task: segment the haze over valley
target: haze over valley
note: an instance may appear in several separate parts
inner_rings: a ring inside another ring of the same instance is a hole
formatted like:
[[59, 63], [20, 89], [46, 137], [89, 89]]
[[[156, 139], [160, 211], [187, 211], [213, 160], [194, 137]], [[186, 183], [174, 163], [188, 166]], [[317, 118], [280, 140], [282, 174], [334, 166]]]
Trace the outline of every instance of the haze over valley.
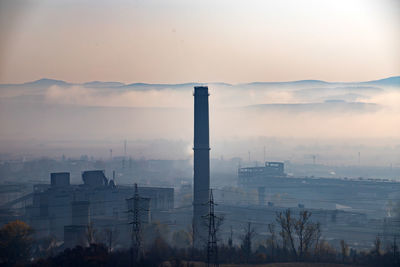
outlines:
[[[311, 164], [315, 155], [318, 164], [333, 165], [351, 165], [400, 167], [400, 89], [400, 77], [392, 77], [381, 80], [349, 83], [308, 80], [289, 82], [258, 82], [242, 84], [207, 83], [210, 89], [210, 111], [211, 157], [228, 159], [236, 156], [248, 161], [250, 152], [250, 161], [263, 161], [265, 145], [266, 159], [305, 164]], [[123, 154], [123, 140], [128, 141], [128, 154], [134, 158], [163, 159], [190, 159], [192, 155], [193, 117], [192, 89], [197, 83], [175, 84], [145, 84], [141, 83], [127, 84], [116, 82], [92, 82], [77, 84], [56, 80], [43, 79], [21, 84], [0, 84], [0, 122], [3, 128], [0, 137], [1, 158], [7, 158], [70, 157], [86, 155], [105, 159], [109, 157], [109, 150], [113, 149], [115, 157]], [[359, 163], [358, 152], [362, 155]]]

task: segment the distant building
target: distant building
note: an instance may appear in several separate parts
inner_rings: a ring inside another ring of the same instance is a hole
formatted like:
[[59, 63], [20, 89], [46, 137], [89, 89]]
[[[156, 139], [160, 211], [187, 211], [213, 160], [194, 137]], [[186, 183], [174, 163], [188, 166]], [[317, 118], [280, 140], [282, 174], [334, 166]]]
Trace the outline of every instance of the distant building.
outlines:
[[264, 167], [247, 167], [238, 169], [238, 181], [239, 185], [244, 187], [251, 186], [258, 187], [258, 185], [264, 185], [265, 181], [270, 178], [277, 178], [286, 177], [286, 174], [284, 172], [284, 163], [280, 162], [266, 162]]
[[82, 174], [82, 179], [84, 183], [85, 186], [98, 187], [107, 186], [108, 184], [108, 180], [105, 175], [103, 170], [94, 170], [92, 171], [84, 171]]
[[67, 172], [64, 172], [60, 173], [51, 173], [51, 186], [54, 187], [59, 186], [57, 187], [69, 186], [70, 184], [70, 174]]
[[[91, 222], [95, 228], [112, 228], [119, 227], [122, 232], [130, 232], [130, 227], [128, 223], [130, 219], [128, 210], [133, 208], [127, 199], [132, 198], [134, 191], [133, 187], [116, 185], [113, 180], [109, 181], [102, 170], [95, 170], [91, 171], [86, 171], [82, 173], [83, 184], [73, 185], [69, 184], [69, 173], [53, 173], [50, 175], [51, 181], [50, 185], [46, 184], [34, 185], [34, 192], [29, 195], [32, 200], [32, 205], [26, 207], [26, 218], [36, 231], [37, 236], [53, 236], [60, 240], [65, 240], [65, 245], [69, 247], [75, 244], [82, 244], [83, 235], [86, 231], [87, 225]], [[140, 208], [147, 211], [142, 212], [140, 216], [143, 223], [148, 223], [153, 220], [160, 221], [168, 220], [168, 214], [174, 207], [174, 188], [146, 187], [139, 187], [138, 191], [141, 198]], [[124, 238], [129, 239], [130, 235], [124, 235]]]
[[[258, 196], [258, 202], [256, 197], [252, 199], [246, 196], [245, 200], [249, 200], [254, 204], [266, 205], [264, 203], [270, 203], [278, 207], [304, 207], [310, 209], [343, 210], [349, 212], [360, 212], [364, 213], [372, 219], [380, 219], [386, 215], [386, 207], [389, 200], [398, 198], [400, 187], [400, 183], [396, 181], [373, 179], [349, 179], [314, 177], [298, 177], [288, 176], [285, 172], [285, 165], [281, 162], [266, 162], [264, 167], [244, 167], [238, 169], [238, 185], [241, 190], [255, 196]], [[216, 196], [216, 201], [220, 200]]]

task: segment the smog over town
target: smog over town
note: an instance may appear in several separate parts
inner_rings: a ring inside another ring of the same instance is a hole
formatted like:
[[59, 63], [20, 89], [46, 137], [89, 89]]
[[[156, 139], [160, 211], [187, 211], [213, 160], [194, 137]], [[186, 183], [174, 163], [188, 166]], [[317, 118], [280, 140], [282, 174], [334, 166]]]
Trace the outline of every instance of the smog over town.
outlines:
[[177, 0], [55, 1], [5, 0], [0, 2], [0, 192], [0, 266], [320, 266], [399, 266], [400, 255], [400, 3], [394, 0], [342, 1], [287, 0], [253, 1], [183, 1]]

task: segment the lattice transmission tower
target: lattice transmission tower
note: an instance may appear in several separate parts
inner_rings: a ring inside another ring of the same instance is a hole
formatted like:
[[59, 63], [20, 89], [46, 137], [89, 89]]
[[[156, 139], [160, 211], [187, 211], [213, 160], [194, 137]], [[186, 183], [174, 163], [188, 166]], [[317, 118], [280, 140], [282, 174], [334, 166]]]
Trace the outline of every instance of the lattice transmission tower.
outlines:
[[208, 220], [208, 233], [207, 254], [207, 267], [213, 266], [215, 267], [219, 267], [218, 258], [217, 236], [216, 235], [217, 230], [215, 222], [217, 218], [218, 219], [214, 212], [214, 206], [216, 205], [214, 202], [212, 190], [211, 188], [208, 204], [209, 204], [209, 212], [207, 216]]
[[142, 199], [139, 195], [138, 191], [138, 187], [136, 183], [135, 182], [134, 195], [132, 198], [126, 199], [129, 201], [133, 200], [133, 204], [132, 209], [131, 209], [127, 211], [133, 213], [133, 220], [128, 224], [132, 224], [131, 249], [131, 261], [132, 265], [140, 260], [141, 252], [141, 224], [140, 211], [144, 211], [145, 210], [140, 207], [140, 200]]

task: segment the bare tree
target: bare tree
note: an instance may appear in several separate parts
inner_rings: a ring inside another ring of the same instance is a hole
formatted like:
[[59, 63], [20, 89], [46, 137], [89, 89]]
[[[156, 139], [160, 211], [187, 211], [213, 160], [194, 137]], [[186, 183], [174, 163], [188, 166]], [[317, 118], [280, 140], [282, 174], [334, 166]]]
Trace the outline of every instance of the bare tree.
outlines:
[[290, 245], [291, 250], [296, 259], [297, 257], [297, 253], [295, 245], [294, 236], [295, 217], [294, 219], [292, 216], [291, 211], [292, 210], [288, 209], [283, 213], [281, 212], [277, 213], [276, 220], [280, 227], [281, 227], [281, 231], [280, 234], [282, 238], [284, 248], [286, 248], [288, 242]]
[[191, 258], [194, 259], [194, 254], [195, 248], [194, 243], [195, 245], [195, 239], [196, 235], [195, 230], [194, 219], [192, 219], [192, 221], [187, 232], [189, 233], [191, 244]]
[[319, 239], [321, 234], [320, 225], [321, 224], [317, 223], [308, 222], [305, 228], [305, 231], [303, 239], [303, 246], [302, 244], [303, 249], [301, 257], [306, 256], [309, 252], [309, 250], [314, 242], [318, 242]]
[[245, 229], [245, 234], [242, 239], [242, 243], [241, 248], [245, 255], [246, 259], [246, 263], [248, 263], [250, 258], [252, 246], [252, 241], [255, 234], [255, 232], [253, 228], [251, 226], [251, 222], [248, 222], [247, 226]]
[[319, 245], [321, 237], [321, 230], [320, 225], [316, 230], [315, 235], [314, 246], [314, 250], [316, 251]]
[[89, 246], [90, 245], [96, 243], [96, 237], [95, 239], [96, 232], [97, 232], [92, 223], [91, 221], [87, 226], [86, 231], [86, 240]]
[[221, 231], [221, 227], [223, 224], [225, 220], [225, 219], [224, 215], [218, 215], [220, 216], [216, 216], [216, 219], [215, 230], [218, 242], [221, 242], [222, 241], [220, 237], [219, 236]]
[[57, 240], [54, 236], [50, 235], [36, 240], [36, 242], [34, 242], [34, 257], [46, 258], [53, 255], [54, 252], [57, 247]]
[[393, 239], [393, 242], [390, 249], [392, 254], [393, 260], [394, 265], [396, 266], [397, 265], [395, 264], [400, 262], [398, 258], [398, 247], [396, 239], [396, 234]]
[[272, 261], [274, 261], [276, 252], [275, 251], [277, 247], [276, 233], [275, 230], [275, 224], [271, 223], [273, 224], [268, 224], [268, 231], [270, 235], [268, 239], [267, 240], [267, 245], [270, 247], [271, 251], [271, 255]]
[[375, 256], [377, 257], [381, 256], [381, 241], [379, 237], [380, 236], [377, 236], [374, 242], [373, 254], [377, 255]]
[[341, 240], [340, 243], [341, 250], [342, 260], [343, 264], [345, 262], [347, 257], [348, 257], [349, 253], [349, 248], [345, 241], [343, 240]]
[[309, 250], [313, 243], [318, 242], [321, 232], [319, 223], [315, 223], [310, 220], [312, 213], [305, 210], [300, 212], [298, 218], [294, 217], [288, 208], [284, 213], [282, 212], [277, 213], [276, 220], [281, 228], [280, 234], [283, 242], [284, 248], [286, 248], [288, 242], [292, 253], [296, 259], [302, 260], [308, 254]]
[[232, 226], [230, 226], [230, 236], [228, 240], [228, 245], [231, 250], [233, 246], [233, 233]]
[[294, 226], [295, 232], [297, 235], [299, 240], [299, 244], [298, 253], [300, 258], [304, 257], [303, 256], [304, 251], [305, 247], [306, 235], [305, 237], [307, 230], [307, 224], [311, 215], [312, 214], [306, 211], [301, 211], [299, 215], [299, 219], [295, 221]]
[[104, 230], [104, 236], [105, 242], [109, 250], [109, 252], [112, 252], [116, 243], [118, 239], [118, 235], [119, 233], [117, 229], [107, 228], [105, 229]]

